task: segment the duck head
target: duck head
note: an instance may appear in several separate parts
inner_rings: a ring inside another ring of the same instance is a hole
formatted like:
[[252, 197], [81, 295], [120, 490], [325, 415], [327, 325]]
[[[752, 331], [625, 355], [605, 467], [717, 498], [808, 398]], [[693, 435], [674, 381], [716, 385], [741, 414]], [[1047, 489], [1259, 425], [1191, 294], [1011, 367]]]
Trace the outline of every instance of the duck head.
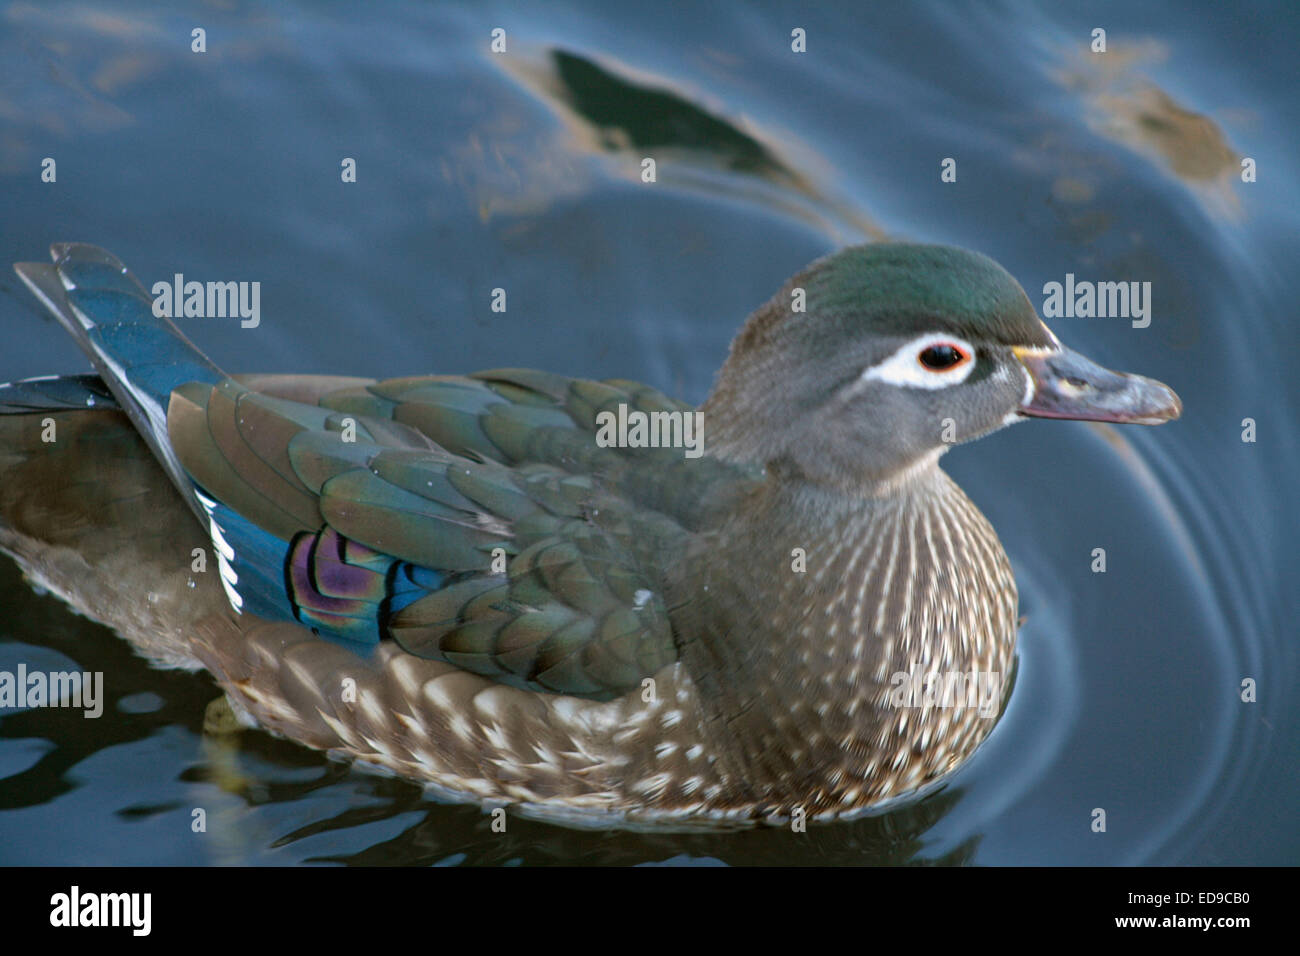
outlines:
[[915, 244], [879, 243], [848, 248], [810, 265], [750, 318], [737, 336], [704, 410], [712, 451], [723, 458], [784, 467], [815, 483], [852, 488], [889, 487], [929, 467], [952, 445], [974, 439], [1029, 416], [1120, 423], [1158, 424], [1179, 416], [1181, 401], [1169, 387], [1145, 377], [1107, 370], [1064, 346], [1040, 319], [1018, 281], [989, 257], [958, 248]]

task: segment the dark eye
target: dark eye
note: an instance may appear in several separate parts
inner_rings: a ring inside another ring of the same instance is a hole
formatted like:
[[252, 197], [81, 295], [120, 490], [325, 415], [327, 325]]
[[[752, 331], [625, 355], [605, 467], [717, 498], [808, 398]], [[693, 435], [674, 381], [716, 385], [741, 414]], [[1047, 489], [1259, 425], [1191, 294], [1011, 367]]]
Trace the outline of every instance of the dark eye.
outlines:
[[940, 343], [926, 348], [919, 353], [918, 360], [925, 369], [937, 372], [946, 371], [966, 361], [969, 357], [965, 351], [953, 345], [945, 343]]

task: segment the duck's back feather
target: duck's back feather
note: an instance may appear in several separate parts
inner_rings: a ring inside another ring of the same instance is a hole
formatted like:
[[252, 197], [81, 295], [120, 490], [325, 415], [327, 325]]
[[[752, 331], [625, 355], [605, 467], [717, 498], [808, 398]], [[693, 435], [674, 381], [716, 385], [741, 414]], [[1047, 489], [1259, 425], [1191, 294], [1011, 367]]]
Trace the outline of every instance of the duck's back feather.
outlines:
[[678, 658], [664, 573], [756, 477], [711, 459], [685, 460], [682, 448], [604, 448], [595, 440], [602, 414], [636, 412], [679, 421], [694, 410], [636, 382], [592, 382], [520, 369], [380, 381], [350, 380], [331, 390], [269, 376], [246, 382], [224, 375], [167, 320], [156, 316], [142, 285], [110, 254], [93, 246], [62, 244], [53, 248], [54, 265], [23, 264], [18, 271], [76, 339], [212, 538], [213, 562], [234, 611], [295, 622], [360, 648], [393, 638], [408, 652], [526, 689], [611, 700]]

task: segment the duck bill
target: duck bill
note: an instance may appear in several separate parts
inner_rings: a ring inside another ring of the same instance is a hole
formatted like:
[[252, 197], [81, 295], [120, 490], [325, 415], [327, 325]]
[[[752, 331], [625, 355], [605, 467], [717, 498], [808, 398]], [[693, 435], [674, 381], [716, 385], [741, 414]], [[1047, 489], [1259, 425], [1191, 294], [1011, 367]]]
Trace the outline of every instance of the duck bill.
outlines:
[[1132, 424], [1156, 425], [1179, 417], [1182, 409], [1181, 401], [1173, 390], [1158, 381], [1135, 375], [1110, 371], [1069, 349], [1062, 347], [1057, 349], [1033, 348], [1017, 348], [1013, 350], [1031, 379], [1032, 387], [1026, 401], [1017, 410], [1023, 416]]

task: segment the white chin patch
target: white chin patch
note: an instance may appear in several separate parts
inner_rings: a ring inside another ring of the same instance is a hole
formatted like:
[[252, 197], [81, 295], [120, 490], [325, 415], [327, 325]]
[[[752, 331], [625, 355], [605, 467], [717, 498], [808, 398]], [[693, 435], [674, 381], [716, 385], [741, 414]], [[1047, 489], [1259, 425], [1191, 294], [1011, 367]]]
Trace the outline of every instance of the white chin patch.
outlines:
[[[975, 365], [975, 349], [966, 341], [948, 333], [928, 333], [910, 341], [881, 362], [864, 370], [860, 377], [861, 382], [878, 381], [897, 386], [935, 390], [950, 387], [961, 383], [969, 376]], [[961, 350], [968, 358], [950, 369], [941, 371], [928, 369], [922, 365], [919, 356], [924, 350], [939, 345], [950, 345]]]

